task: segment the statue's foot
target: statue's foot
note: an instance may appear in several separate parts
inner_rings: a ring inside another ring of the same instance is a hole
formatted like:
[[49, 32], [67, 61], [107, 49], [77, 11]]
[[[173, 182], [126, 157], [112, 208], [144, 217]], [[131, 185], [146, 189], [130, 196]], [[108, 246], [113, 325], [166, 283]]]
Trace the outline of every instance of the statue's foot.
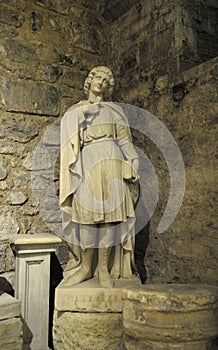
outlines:
[[80, 262], [81, 261], [77, 261], [73, 258], [70, 258], [68, 261], [68, 262], [64, 270], [64, 272], [68, 272], [78, 267], [78, 266]]
[[112, 279], [116, 279], [116, 280], [120, 278], [120, 270], [119, 266], [116, 266], [114, 265], [111, 270], [110, 275]]
[[114, 284], [112, 279], [108, 271], [99, 271], [99, 275], [98, 273], [100, 285], [105, 288], [112, 288]]
[[76, 274], [71, 275], [64, 280], [64, 284], [67, 285], [73, 285], [81, 283], [93, 277], [91, 271], [89, 270], [83, 269], [85, 268], [81, 268], [74, 273]]

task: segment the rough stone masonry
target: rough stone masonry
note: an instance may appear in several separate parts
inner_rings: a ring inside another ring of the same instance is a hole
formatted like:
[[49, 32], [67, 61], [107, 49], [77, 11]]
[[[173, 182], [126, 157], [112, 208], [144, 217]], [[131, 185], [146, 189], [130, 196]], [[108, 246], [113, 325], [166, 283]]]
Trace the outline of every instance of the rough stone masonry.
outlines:
[[[134, 134], [135, 143], [150, 157], [159, 181], [159, 197], [158, 204], [150, 225], [150, 234], [146, 260], [149, 280], [153, 282], [196, 282], [216, 284], [218, 280], [217, 251], [217, 232], [215, 228], [215, 126], [217, 111], [217, 83], [215, 75], [217, 64], [217, 4], [211, 0], [206, 3], [202, 0], [190, 2], [184, 0], [126, 1], [95, 1], [54, 1], [40, 0], [28, 2], [24, 0], [0, 1], [0, 151], [0, 250], [1, 272], [14, 270], [14, 261], [10, 248], [10, 235], [49, 232], [48, 223], [54, 228], [60, 224], [59, 208], [57, 204], [58, 190], [58, 158], [55, 172], [50, 162], [49, 153], [58, 152], [59, 119], [68, 106], [83, 98], [82, 83], [88, 71], [98, 64], [107, 64], [113, 69], [117, 83], [114, 100], [129, 103], [144, 108], [153, 113], [165, 124], [175, 139], [183, 155], [186, 169], [186, 191], [182, 207], [174, 223], [161, 235], [156, 230], [167, 201], [170, 181], [167, 166], [160, 152], [151, 141], [138, 132]], [[52, 180], [57, 196], [48, 196], [43, 203], [43, 212], [48, 224], [42, 220], [39, 206], [32, 196], [31, 175], [35, 177], [39, 192]], [[35, 150], [45, 132], [53, 124], [53, 131], [47, 140], [43, 141], [47, 151], [46, 161], [37, 163], [41, 175], [39, 179], [33, 163]], [[58, 256], [62, 265], [67, 259], [67, 251], [64, 245], [59, 248]]]

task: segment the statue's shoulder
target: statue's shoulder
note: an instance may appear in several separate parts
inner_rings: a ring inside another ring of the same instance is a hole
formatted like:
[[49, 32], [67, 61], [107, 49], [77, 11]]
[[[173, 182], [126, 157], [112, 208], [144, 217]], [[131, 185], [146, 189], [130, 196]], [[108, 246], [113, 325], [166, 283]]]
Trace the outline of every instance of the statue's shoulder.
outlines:
[[66, 112], [70, 112], [76, 110], [85, 105], [86, 105], [90, 103], [86, 100], [82, 100], [77, 103], [70, 106]]

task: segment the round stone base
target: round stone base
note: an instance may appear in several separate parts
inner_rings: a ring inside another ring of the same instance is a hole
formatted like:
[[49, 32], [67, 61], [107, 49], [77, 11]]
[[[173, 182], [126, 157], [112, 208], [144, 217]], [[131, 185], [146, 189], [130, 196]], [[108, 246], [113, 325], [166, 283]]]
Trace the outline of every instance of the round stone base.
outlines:
[[212, 286], [202, 285], [175, 285], [146, 285], [140, 289], [124, 290], [123, 320], [124, 332], [124, 342], [127, 350], [205, 350], [214, 350], [212, 342], [218, 335], [218, 288]]

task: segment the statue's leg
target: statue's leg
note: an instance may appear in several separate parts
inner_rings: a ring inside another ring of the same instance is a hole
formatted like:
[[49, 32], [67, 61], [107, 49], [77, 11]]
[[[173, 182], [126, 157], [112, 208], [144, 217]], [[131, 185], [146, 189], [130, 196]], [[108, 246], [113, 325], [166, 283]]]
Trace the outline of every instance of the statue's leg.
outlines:
[[113, 282], [109, 273], [108, 268], [108, 264], [110, 248], [99, 248], [98, 253], [98, 270], [99, 280], [102, 287], [111, 288], [113, 287]]
[[66, 284], [77, 284], [89, 279], [93, 277], [92, 264], [94, 252], [94, 248], [88, 248], [84, 250], [83, 250], [81, 254], [82, 256], [82, 263], [80, 268], [72, 275], [71, 275], [65, 279]]
[[117, 244], [114, 248], [114, 256], [113, 265], [110, 274], [113, 279], [119, 279], [120, 275], [121, 256], [121, 244]]
[[108, 266], [110, 253], [111, 251], [111, 245], [113, 242], [114, 231], [114, 227], [113, 224], [107, 223], [109, 224], [100, 224], [98, 228], [99, 230], [100, 247], [98, 250], [98, 274], [100, 283], [102, 287], [110, 288], [113, 287], [113, 282], [109, 273], [109, 268]]
[[97, 228], [96, 225], [80, 225], [80, 238], [81, 260], [81, 265], [79, 269], [75, 270], [75, 272], [64, 280], [68, 284], [77, 284], [89, 279], [93, 277], [93, 258], [95, 249], [96, 239], [96, 232]]

